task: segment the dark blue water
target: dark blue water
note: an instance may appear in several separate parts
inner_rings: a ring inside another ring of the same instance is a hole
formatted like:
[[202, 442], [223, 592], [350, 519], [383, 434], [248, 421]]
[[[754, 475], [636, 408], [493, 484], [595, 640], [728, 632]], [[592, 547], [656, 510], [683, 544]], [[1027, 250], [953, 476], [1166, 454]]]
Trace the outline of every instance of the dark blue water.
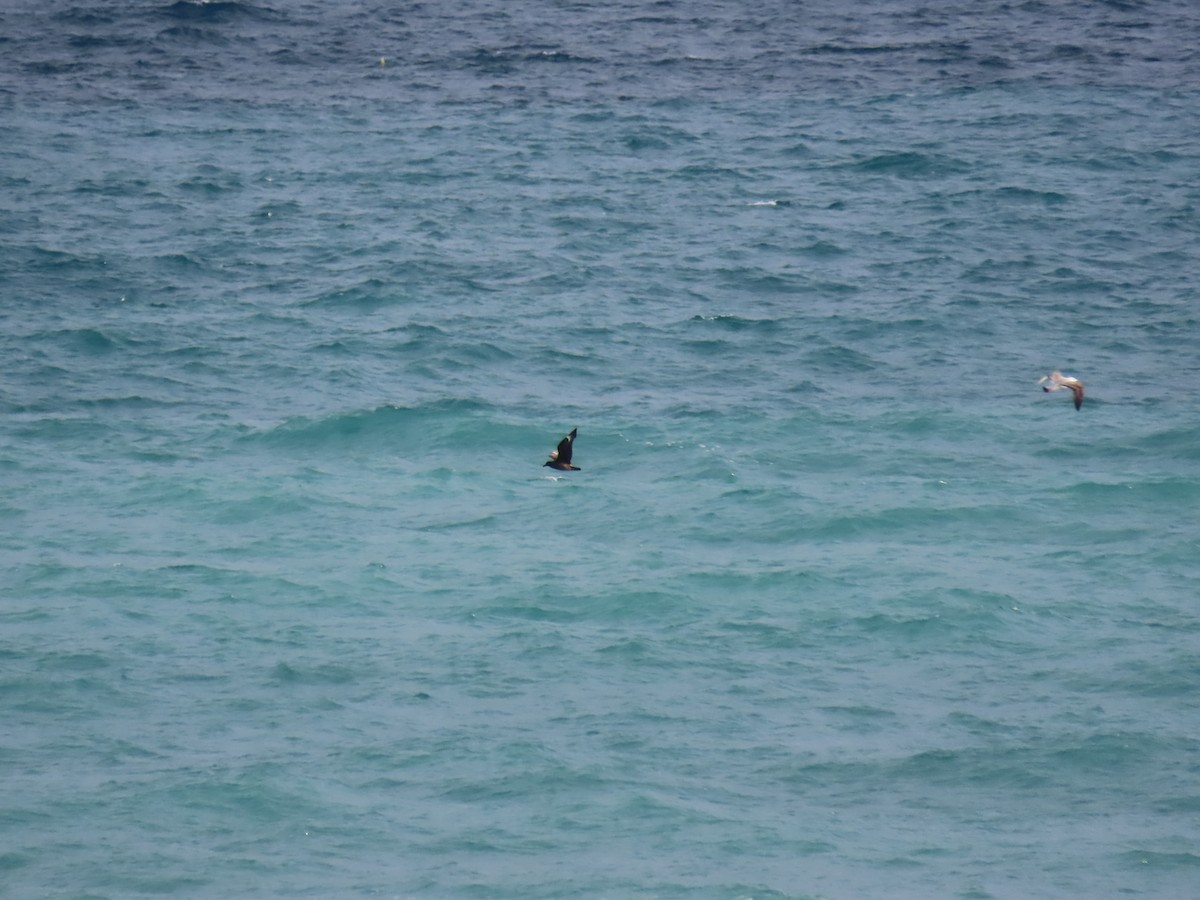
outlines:
[[[1200, 343], [1197, 339], [1200, 16], [1187, 3], [967, 4], [699, 4], [55, 3], [0, 9], [0, 662], [0, 895], [7, 897], [868, 897], [1191, 896], [1200, 874], [1194, 686], [1200, 669]], [[1084, 380], [1083, 407], [1036, 384], [1054, 369]], [[547, 453], [575, 426], [577, 473], [542, 468]]]

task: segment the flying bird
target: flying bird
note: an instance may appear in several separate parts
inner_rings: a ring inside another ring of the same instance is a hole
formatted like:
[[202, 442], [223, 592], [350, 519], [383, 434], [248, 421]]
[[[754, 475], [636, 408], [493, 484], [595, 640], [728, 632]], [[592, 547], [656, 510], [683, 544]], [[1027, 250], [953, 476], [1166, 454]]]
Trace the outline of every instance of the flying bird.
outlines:
[[571, 464], [573, 449], [573, 443], [578, 429], [572, 429], [570, 433], [559, 442], [557, 449], [550, 452], [550, 458], [542, 465], [561, 470], [580, 470], [580, 468]]
[[1084, 397], [1084, 383], [1073, 376], [1064, 376], [1060, 371], [1055, 371], [1042, 377], [1038, 383], [1042, 385], [1044, 392], [1053, 392], [1067, 387], [1072, 391], [1076, 410], [1080, 410]]

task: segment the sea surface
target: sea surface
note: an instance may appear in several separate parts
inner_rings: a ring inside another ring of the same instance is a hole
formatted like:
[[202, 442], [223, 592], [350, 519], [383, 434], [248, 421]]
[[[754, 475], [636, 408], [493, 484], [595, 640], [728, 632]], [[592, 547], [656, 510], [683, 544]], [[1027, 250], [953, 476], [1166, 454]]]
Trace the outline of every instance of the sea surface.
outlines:
[[[687, 899], [1200, 897], [1200, 12], [1190, 0], [758, 2], [4, 0], [0, 23], [0, 898], [683, 898]], [[1054, 369], [1085, 381], [1083, 408], [1036, 383]], [[541, 465], [572, 427], [576, 473]]]

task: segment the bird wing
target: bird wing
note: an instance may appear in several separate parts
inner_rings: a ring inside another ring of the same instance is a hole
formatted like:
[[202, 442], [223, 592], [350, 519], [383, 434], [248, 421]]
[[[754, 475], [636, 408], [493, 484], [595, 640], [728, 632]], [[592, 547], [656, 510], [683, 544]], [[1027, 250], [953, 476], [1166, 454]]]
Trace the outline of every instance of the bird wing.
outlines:
[[573, 439], [575, 438], [577, 429], [573, 429], [569, 434], [560, 441], [557, 448], [557, 462], [570, 465], [572, 455]]
[[1074, 395], [1074, 405], [1077, 410], [1081, 408], [1084, 396], [1084, 385], [1080, 382], [1076, 381], [1076, 383], [1069, 385]]

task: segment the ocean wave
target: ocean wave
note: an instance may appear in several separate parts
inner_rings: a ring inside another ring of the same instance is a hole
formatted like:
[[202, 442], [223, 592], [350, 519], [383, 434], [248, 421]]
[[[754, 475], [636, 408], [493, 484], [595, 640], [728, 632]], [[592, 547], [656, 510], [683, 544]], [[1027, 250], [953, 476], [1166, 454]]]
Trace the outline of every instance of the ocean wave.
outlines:
[[775, 320], [766, 318], [762, 319], [747, 318], [734, 314], [723, 314], [705, 315], [697, 314], [691, 318], [690, 322], [707, 323], [736, 332], [749, 331], [764, 333], [776, 332], [780, 330], [780, 323]]
[[882, 154], [851, 164], [852, 168], [863, 173], [889, 175], [907, 178], [945, 177], [949, 175], [963, 174], [970, 171], [970, 167], [967, 163], [948, 156], [909, 151]]
[[[1181, 478], [1153, 479], [1142, 476], [1135, 479], [1111, 482], [1081, 481], [1058, 488], [1058, 493], [1079, 498], [1086, 501], [1099, 500], [1120, 504], [1155, 503], [1180, 503], [1200, 502], [1200, 478]], [[1194, 451], [1192, 458], [1200, 458], [1200, 451]]]
[[217, 30], [193, 25], [176, 25], [164, 29], [158, 33], [158, 38], [169, 42], [198, 47], [223, 48], [230, 44], [229, 38]]
[[352, 447], [360, 450], [417, 451], [432, 452], [441, 448], [454, 447], [474, 431], [474, 421], [488, 409], [487, 405], [467, 400], [447, 400], [411, 407], [388, 405], [366, 410], [338, 413], [318, 418], [296, 417], [265, 431], [255, 431], [246, 436], [245, 440], [264, 443], [279, 450], [310, 450], [315, 448]]
[[1050, 191], [1012, 186], [1006, 186], [995, 189], [991, 192], [995, 198], [1003, 202], [1020, 203], [1030, 203], [1047, 206], [1057, 206], [1068, 202], [1072, 199], [1069, 195], [1056, 191]]
[[835, 377], [849, 373], [869, 373], [881, 368], [882, 363], [863, 352], [850, 347], [835, 345], [812, 350], [804, 355], [804, 364], [816, 372]]
[[280, 14], [270, 7], [234, 0], [177, 0], [159, 11], [163, 17], [175, 19], [216, 23], [232, 22], [242, 18], [257, 19], [276, 19], [281, 18]]
[[338, 307], [342, 306], [372, 309], [395, 304], [403, 304], [408, 298], [407, 294], [400, 289], [395, 282], [377, 277], [369, 277], [349, 287], [341, 287], [327, 292], [307, 302], [308, 306], [329, 307]]
[[127, 339], [112, 337], [102, 329], [90, 327], [64, 329], [44, 335], [52, 342], [79, 352], [92, 355], [108, 355], [129, 343]]

